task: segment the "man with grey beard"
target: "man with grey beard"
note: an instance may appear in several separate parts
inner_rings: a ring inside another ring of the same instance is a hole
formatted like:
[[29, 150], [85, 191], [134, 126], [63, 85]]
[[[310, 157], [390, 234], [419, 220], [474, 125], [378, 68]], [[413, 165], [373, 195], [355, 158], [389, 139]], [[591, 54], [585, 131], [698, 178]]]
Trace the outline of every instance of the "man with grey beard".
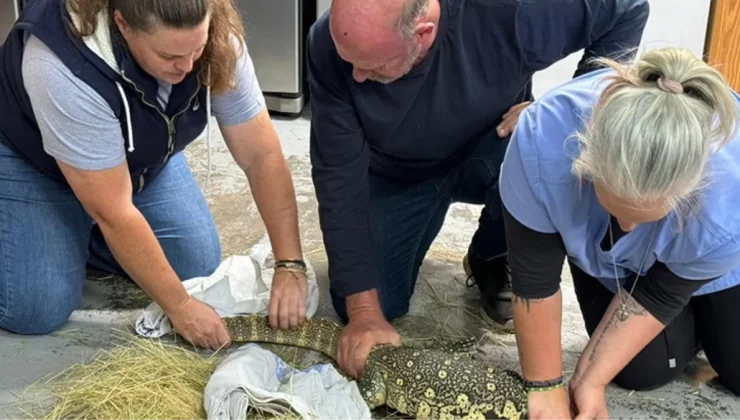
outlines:
[[449, 206], [455, 202], [483, 205], [477, 228], [463, 262], [470, 286], [476, 283], [481, 292], [481, 312], [493, 326], [512, 331], [511, 294], [502, 212], [496, 181], [510, 135], [520, 111], [533, 99], [531, 89], [533, 74], [577, 51], [585, 51], [574, 76], [591, 71], [589, 57], [623, 57], [639, 46], [650, 9], [646, 0], [334, 0], [330, 10], [312, 26], [307, 46], [308, 78], [312, 104], [311, 145], [312, 174], [319, 204], [320, 220], [329, 262], [330, 290], [335, 310], [347, 324], [339, 346], [339, 365], [354, 377], [363, 371], [368, 353], [375, 343], [400, 343], [399, 335], [388, 322], [407, 313], [420, 265], [443, 224]]

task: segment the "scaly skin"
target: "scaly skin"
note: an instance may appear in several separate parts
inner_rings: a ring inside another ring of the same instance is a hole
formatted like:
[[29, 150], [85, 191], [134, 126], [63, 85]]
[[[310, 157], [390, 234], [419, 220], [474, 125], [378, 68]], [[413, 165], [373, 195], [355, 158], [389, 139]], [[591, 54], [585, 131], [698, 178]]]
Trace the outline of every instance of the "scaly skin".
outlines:
[[[516, 373], [508, 370], [499, 372], [489, 365], [471, 357], [474, 341], [466, 340], [441, 345], [434, 349], [404, 345], [397, 347], [386, 345], [376, 346], [369, 356], [365, 371], [357, 383], [363, 397], [371, 410], [384, 405], [417, 419], [477, 419], [494, 418], [517, 420], [525, 417], [527, 406], [527, 394], [522, 378]], [[343, 328], [330, 320], [312, 319], [296, 330], [284, 330], [272, 329], [264, 316], [241, 316], [223, 319], [233, 342], [259, 342], [289, 345], [305, 348], [320, 352], [336, 361], [338, 340]]]

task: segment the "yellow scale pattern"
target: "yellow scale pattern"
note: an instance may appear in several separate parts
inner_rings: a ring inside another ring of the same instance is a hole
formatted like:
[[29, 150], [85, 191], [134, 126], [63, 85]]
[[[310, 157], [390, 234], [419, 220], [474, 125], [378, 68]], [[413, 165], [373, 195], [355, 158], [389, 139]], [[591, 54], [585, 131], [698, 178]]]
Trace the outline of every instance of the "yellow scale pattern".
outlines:
[[[413, 347], [405, 345], [397, 347], [386, 345], [376, 346], [371, 353], [364, 374], [357, 382], [360, 392], [371, 410], [384, 405], [417, 419], [481, 419], [492, 418], [516, 420], [526, 418], [527, 394], [522, 378], [513, 371], [499, 371], [479, 360], [473, 358], [466, 351], [475, 341], [465, 341], [434, 349]], [[300, 347], [318, 351], [336, 360], [336, 349], [342, 326], [331, 321], [320, 319], [312, 319], [296, 330], [274, 330], [269, 325], [265, 316], [242, 316], [223, 319], [234, 343], [249, 342], [275, 343]]]

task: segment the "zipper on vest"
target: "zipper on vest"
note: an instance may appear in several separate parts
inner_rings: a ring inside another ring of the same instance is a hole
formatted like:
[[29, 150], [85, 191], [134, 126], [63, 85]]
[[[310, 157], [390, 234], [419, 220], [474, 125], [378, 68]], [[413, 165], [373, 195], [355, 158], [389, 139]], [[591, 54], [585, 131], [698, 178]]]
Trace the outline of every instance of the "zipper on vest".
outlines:
[[[175, 122], [176, 119], [185, 112], [192, 107], [192, 102], [197, 96], [201, 88], [201, 83], [199, 79], [197, 88], [195, 92], [189, 99], [185, 107], [178, 112], [170, 119], [168, 119], [168, 126], [169, 130], [168, 141], [168, 152], [166, 157], [163, 163], [167, 161], [173, 152], [174, 148], [174, 134], [176, 133]], [[211, 118], [208, 115], [207, 118]]]
[[[121, 70], [121, 77], [128, 83], [140, 94], [142, 102], [156, 111], [164, 120], [167, 124], [168, 128], [168, 135], [167, 152], [163, 160], [163, 164], [167, 162], [174, 149], [175, 119], [189, 109], [192, 105], [192, 101], [200, 91], [201, 87], [201, 83], [198, 79], [198, 86], [194, 94], [192, 95], [183, 109], [170, 118], [165, 114], [160, 111], [158, 107], [152, 104], [146, 100], [144, 92], [131, 80], [125, 75], [125, 71]], [[141, 192], [144, 186], [144, 175], [147, 171], [146, 167], [140, 176], [140, 185], [137, 192]]]
[[[201, 83], [198, 78], [198, 84], [195, 92], [191, 96], [187, 102], [186, 106], [184, 107], [178, 112], [170, 119], [168, 119], [169, 134], [168, 137], [168, 151], [163, 163], [166, 163], [169, 158], [174, 150], [174, 134], [176, 133], [175, 122], [177, 118], [185, 112], [192, 107], [192, 102], [197, 96], [201, 89]], [[211, 118], [208, 115], [207, 118]]]
[[146, 182], [145, 179], [144, 175], [148, 172], [148, 168], [144, 168], [139, 178], [139, 185], [138, 192], [140, 192], [143, 190], [145, 182]]

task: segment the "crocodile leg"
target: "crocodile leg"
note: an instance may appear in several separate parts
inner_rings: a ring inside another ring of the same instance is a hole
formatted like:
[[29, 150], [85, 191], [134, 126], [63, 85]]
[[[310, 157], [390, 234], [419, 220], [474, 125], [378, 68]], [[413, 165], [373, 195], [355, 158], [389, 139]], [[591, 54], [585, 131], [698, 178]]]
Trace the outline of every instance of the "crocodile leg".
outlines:
[[475, 337], [469, 337], [469, 338], [458, 340], [446, 340], [436, 346], [437, 350], [462, 357], [470, 357], [476, 354], [478, 341]]
[[499, 419], [518, 420], [526, 418], [528, 406], [528, 394], [523, 385], [521, 378], [516, 372], [509, 370], [503, 370], [498, 373], [498, 385], [497, 394], [494, 399], [495, 403], [493, 408], [489, 410], [480, 410], [479, 413], [482, 413], [487, 419], [494, 418]]
[[368, 363], [366, 368], [361, 377], [357, 380], [357, 385], [362, 397], [371, 411], [386, 404], [387, 398], [387, 388], [383, 377], [381, 371], [376, 368], [374, 364]]
[[477, 348], [478, 340], [473, 336], [462, 339], [443, 339], [430, 341], [419, 344], [403, 344], [407, 347], [419, 349], [432, 350], [438, 351], [462, 358], [471, 357], [477, 353]]

